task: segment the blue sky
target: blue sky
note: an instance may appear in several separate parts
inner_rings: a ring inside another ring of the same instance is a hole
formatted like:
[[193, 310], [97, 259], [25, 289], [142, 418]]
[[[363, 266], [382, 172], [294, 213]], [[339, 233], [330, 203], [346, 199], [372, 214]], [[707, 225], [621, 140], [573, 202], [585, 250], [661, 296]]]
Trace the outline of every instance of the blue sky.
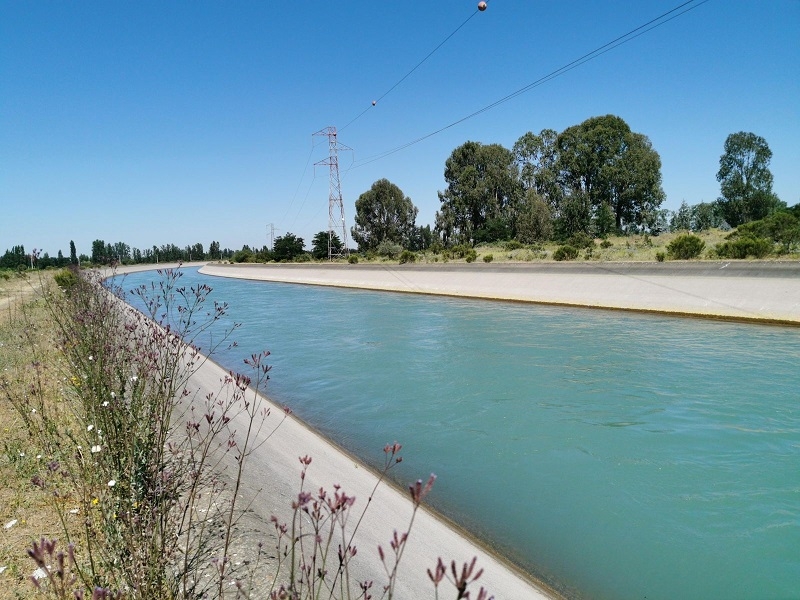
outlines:
[[396, 183], [419, 208], [418, 225], [433, 224], [446, 160], [454, 148], [468, 140], [511, 146], [526, 131], [561, 130], [596, 115], [617, 114], [650, 139], [661, 157], [666, 209], [716, 199], [720, 189], [715, 177], [727, 134], [749, 130], [765, 138], [773, 152], [774, 191], [790, 205], [800, 202], [800, 0], [712, 0], [656, 29], [502, 105], [379, 161], [365, 160], [433, 132], [501, 98], [680, 4], [679, 0], [580, 0], [570, 1], [494, 0], [373, 108], [370, 101], [381, 97], [476, 10], [474, 0], [438, 0], [429, 2], [304, 0], [300, 2], [32, 2], [0, 0], [0, 252], [17, 244], [68, 254], [70, 239], [88, 255], [92, 240], [123, 241], [140, 249], [172, 242], [180, 246], [214, 240], [229, 248], [267, 244], [267, 223], [274, 223], [277, 236], [291, 231], [307, 240], [328, 226], [328, 167], [313, 167], [328, 156], [326, 141], [311, 134], [331, 125], [340, 129], [339, 141], [354, 150], [339, 156], [347, 222], [352, 225], [355, 199], [381, 177]]

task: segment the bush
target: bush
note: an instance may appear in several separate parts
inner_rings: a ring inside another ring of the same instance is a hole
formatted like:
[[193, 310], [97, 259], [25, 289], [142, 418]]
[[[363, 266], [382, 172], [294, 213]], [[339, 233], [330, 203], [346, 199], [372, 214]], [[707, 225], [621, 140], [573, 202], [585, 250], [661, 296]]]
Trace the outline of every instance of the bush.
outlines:
[[567, 240], [565, 245], [573, 247], [579, 249], [583, 249], [590, 248], [594, 246], [594, 239], [586, 233], [582, 232], [577, 232], [570, 236]]
[[488, 254], [483, 257], [483, 261], [486, 263], [489, 263], [493, 261], [493, 256], [492, 254]]
[[666, 255], [663, 251], [658, 251], [656, 254], [656, 258], [657, 262], [664, 262]]
[[412, 263], [416, 262], [417, 257], [415, 253], [411, 251], [406, 249], [401, 252], [399, 258], [399, 264]]
[[555, 250], [553, 254], [553, 259], [557, 261], [572, 260], [576, 259], [579, 254], [579, 249], [573, 246], [569, 245], [562, 245]]
[[78, 283], [79, 279], [76, 270], [65, 268], [57, 272], [54, 276], [54, 280], [59, 287], [65, 290], [71, 289], [74, 285]]
[[469, 248], [464, 257], [467, 263], [471, 263], [475, 261], [477, 258], [477, 253], [473, 248]]
[[612, 247], [613, 245], [611, 241], [607, 239], [604, 239], [600, 244], [600, 248], [606, 249]]
[[390, 258], [396, 258], [400, 255], [403, 250], [402, 246], [396, 243], [389, 241], [383, 241], [377, 246], [376, 251], [379, 256]]
[[686, 260], [698, 257], [702, 252], [705, 247], [705, 242], [700, 238], [692, 234], [682, 234], [677, 237], [667, 245], [667, 253], [670, 259]]
[[352, 254], [348, 256], [348, 263], [351, 264], [358, 264], [359, 260], [357, 255], [356, 254]]
[[773, 252], [774, 248], [774, 244], [771, 240], [764, 238], [760, 238], [747, 235], [719, 244], [715, 248], [716, 253], [720, 258], [744, 259], [750, 256], [756, 258], [763, 258]]
[[511, 241], [504, 242], [503, 246], [506, 251], [511, 251], [523, 248], [523, 244], [516, 240], [509, 240]]

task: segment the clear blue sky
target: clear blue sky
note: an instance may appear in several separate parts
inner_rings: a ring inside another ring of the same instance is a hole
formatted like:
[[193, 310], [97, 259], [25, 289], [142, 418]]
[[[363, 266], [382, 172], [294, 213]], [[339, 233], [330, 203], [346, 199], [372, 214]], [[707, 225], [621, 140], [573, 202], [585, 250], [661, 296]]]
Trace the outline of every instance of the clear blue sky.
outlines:
[[[277, 235], [292, 232], [307, 240], [328, 225], [328, 170], [312, 164], [327, 157], [327, 144], [312, 146], [312, 133], [328, 126], [343, 127], [395, 84], [476, 10], [475, 0], [397, 1], [177, 2], [45, 2], [0, 0], [0, 252], [17, 244], [68, 254], [70, 239], [87, 255], [95, 238], [139, 246], [220, 242], [224, 248], [266, 244], [267, 223], [274, 223]], [[666, 209], [715, 199], [720, 191], [715, 177], [727, 134], [748, 130], [765, 137], [773, 152], [774, 190], [790, 206], [800, 201], [800, 0], [714, 0], [544, 85], [387, 158], [359, 166], [359, 162], [435, 131], [509, 94], [681, 3], [677, 0], [490, 0], [488, 10], [475, 16], [414, 73], [338, 135], [354, 152], [340, 155], [345, 211], [351, 226], [356, 198], [381, 177], [396, 183], [419, 208], [418, 225], [433, 224], [446, 160], [454, 148], [468, 140], [511, 146], [526, 131], [561, 130], [596, 115], [617, 114], [650, 139], [661, 157]]]

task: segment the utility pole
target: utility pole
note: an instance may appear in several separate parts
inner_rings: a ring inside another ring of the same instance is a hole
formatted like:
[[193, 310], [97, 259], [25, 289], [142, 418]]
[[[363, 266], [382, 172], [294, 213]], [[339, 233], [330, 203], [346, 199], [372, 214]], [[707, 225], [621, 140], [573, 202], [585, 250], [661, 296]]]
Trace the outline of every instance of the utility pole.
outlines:
[[[313, 136], [327, 136], [329, 141], [329, 157], [315, 164], [315, 166], [322, 165], [329, 165], [329, 215], [328, 238], [328, 257], [331, 261], [334, 256], [345, 256], [349, 255], [348, 240], [338, 167], [338, 154], [339, 150], [352, 151], [352, 149], [338, 142], [336, 128], [331, 126], [314, 133]], [[332, 240], [334, 235], [338, 236], [343, 246], [341, 250], [332, 248]]]

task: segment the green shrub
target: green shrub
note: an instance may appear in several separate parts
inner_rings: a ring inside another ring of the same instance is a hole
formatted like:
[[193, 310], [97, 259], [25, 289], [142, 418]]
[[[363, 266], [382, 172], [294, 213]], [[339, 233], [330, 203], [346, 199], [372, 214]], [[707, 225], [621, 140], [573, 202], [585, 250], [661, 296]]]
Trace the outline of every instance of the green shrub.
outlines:
[[656, 260], [659, 262], [664, 262], [666, 256], [665, 252], [659, 250], [656, 254]]
[[774, 243], [768, 239], [745, 235], [716, 245], [715, 250], [717, 255], [722, 258], [740, 259], [744, 259], [748, 257], [763, 258], [774, 251]]
[[59, 287], [65, 290], [71, 289], [79, 280], [77, 273], [73, 269], [65, 268], [57, 272], [54, 276], [54, 280]]
[[577, 232], [570, 236], [566, 241], [566, 246], [571, 246], [578, 249], [582, 249], [589, 248], [594, 246], [594, 239], [586, 233], [582, 232]]
[[400, 255], [403, 250], [402, 246], [394, 242], [388, 241], [383, 241], [377, 246], [376, 250], [378, 255], [389, 258], [396, 258]]
[[352, 254], [348, 256], [348, 263], [351, 264], [358, 264], [359, 259], [357, 255], [356, 254]]
[[579, 254], [579, 249], [573, 246], [569, 245], [562, 245], [555, 250], [553, 254], [553, 259], [557, 261], [572, 260], [576, 259]]
[[466, 252], [464, 257], [467, 263], [471, 263], [475, 261], [477, 258], [477, 252], [472, 248], [468, 248], [470, 249]]
[[402, 264], [408, 263], [412, 263], [416, 262], [417, 257], [415, 253], [409, 250], [405, 249], [399, 254], [399, 263]]
[[700, 238], [692, 234], [682, 234], [677, 237], [667, 245], [667, 255], [672, 259], [686, 260], [698, 257], [702, 252], [705, 247], [705, 242]]
[[600, 244], [600, 248], [606, 249], [612, 247], [613, 245], [611, 241], [607, 239], [604, 239]]
[[483, 257], [483, 261], [486, 263], [489, 263], [493, 261], [493, 256], [492, 254], [488, 254]]
[[511, 240], [503, 243], [504, 250], [511, 251], [523, 248], [523, 244], [516, 240]]

